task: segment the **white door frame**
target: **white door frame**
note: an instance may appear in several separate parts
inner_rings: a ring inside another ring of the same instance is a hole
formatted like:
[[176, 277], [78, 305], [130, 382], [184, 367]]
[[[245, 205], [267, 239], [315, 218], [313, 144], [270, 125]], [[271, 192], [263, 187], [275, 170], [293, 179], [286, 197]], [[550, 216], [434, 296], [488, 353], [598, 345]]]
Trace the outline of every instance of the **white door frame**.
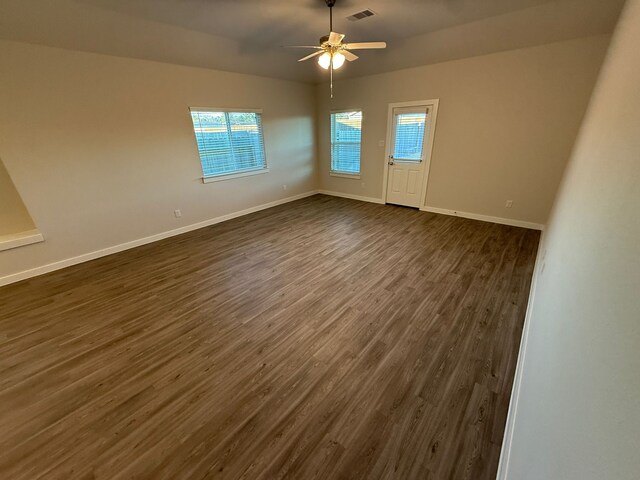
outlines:
[[387, 203], [387, 186], [389, 166], [389, 158], [391, 154], [391, 144], [393, 124], [393, 109], [401, 107], [409, 107], [426, 106], [431, 108], [431, 122], [428, 135], [427, 144], [422, 147], [426, 149], [424, 172], [421, 188], [420, 204], [418, 208], [423, 209], [425, 205], [429, 174], [435, 134], [438, 109], [439, 99], [404, 102], [390, 103], [388, 107], [388, 114], [385, 155], [384, 160], [384, 168], [382, 188], [383, 195], [382, 197], [383, 203]]

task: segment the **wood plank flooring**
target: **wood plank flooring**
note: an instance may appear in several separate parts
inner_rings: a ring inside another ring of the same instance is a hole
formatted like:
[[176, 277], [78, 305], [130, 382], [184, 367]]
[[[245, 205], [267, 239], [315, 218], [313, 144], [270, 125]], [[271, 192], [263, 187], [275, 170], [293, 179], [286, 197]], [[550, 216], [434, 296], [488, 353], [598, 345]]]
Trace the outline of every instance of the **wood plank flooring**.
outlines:
[[491, 479], [495, 476], [539, 233], [535, 231], [319, 195], [1, 288], [0, 292], [0, 479], [183, 479]]

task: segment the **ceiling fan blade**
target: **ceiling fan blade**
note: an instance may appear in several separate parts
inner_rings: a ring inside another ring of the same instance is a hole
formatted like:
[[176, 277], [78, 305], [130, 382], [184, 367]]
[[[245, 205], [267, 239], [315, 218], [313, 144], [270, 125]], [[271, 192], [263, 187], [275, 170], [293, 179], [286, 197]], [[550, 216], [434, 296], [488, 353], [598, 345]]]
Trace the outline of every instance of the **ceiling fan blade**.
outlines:
[[316, 49], [320, 49], [323, 48], [319, 46], [301, 45], [284, 45], [286, 46], [282, 46], [282, 48], [307, 48]]
[[387, 47], [386, 42], [362, 42], [360, 43], [350, 43], [345, 45], [345, 48], [352, 50], [363, 49], [383, 49]]
[[346, 36], [343, 34], [338, 33], [334, 32], [331, 32], [327, 41], [330, 45], [335, 46], [340, 45], [342, 41], [342, 39]]
[[341, 52], [344, 55], [346, 60], [351, 62], [357, 60], [359, 57], [351, 52], [347, 51], [349, 50], [342, 49]]
[[325, 52], [321, 51], [317, 51], [298, 60], [298, 62], [301, 62], [307, 60], [323, 53]]

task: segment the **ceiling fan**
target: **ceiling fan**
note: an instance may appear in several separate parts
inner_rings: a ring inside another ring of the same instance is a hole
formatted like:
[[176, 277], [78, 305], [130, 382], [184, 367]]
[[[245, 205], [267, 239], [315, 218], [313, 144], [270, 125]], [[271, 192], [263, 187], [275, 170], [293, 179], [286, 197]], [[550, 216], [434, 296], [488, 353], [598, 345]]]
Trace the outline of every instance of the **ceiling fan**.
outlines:
[[331, 82], [331, 96], [333, 99], [333, 70], [341, 68], [346, 60], [351, 62], [360, 58], [349, 50], [372, 49], [382, 49], [386, 48], [386, 42], [343, 43], [344, 35], [333, 31], [333, 17], [332, 10], [337, 0], [325, 0], [330, 12], [330, 33], [320, 38], [318, 46], [312, 46], [308, 45], [300, 46], [291, 46], [288, 48], [309, 48], [316, 49], [317, 51], [298, 60], [300, 62], [308, 60], [318, 56], [318, 63], [322, 68], [330, 70]]

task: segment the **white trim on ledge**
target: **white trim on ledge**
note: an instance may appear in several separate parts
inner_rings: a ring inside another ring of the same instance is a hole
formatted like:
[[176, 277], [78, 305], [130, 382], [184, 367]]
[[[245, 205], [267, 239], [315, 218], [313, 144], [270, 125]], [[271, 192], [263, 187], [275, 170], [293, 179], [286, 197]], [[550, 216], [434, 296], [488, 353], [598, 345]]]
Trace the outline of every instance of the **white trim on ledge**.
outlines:
[[379, 204], [384, 204], [384, 201], [380, 198], [368, 197], [349, 194], [340, 192], [325, 190], [317, 190], [317, 193], [332, 196], [345, 198], [367, 202]]
[[329, 175], [333, 177], [345, 178], [354, 179], [359, 179], [361, 178], [360, 174], [353, 174], [330, 171]]
[[7, 250], [45, 241], [44, 240], [44, 236], [36, 229], [13, 234], [4, 235], [0, 236], [0, 251]]
[[308, 192], [285, 198], [224, 215], [200, 222], [120, 244], [84, 254], [31, 269], [0, 277], [0, 286], [6, 285], [61, 269], [133, 248], [194, 230], [212, 225], [262, 210], [311, 196], [317, 194], [317, 191], [313, 190]]
[[421, 211], [425, 211], [433, 213], [455, 216], [494, 223], [519, 227], [543, 231], [545, 226], [541, 224], [506, 218], [489, 216], [485, 215], [439, 208], [435, 207], [426, 206], [420, 208]]
[[189, 110], [195, 112], [211, 112], [216, 113], [216, 112], [239, 113], [258, 113], [262, 114], [263, 110], [258, 108], [254, 109], [229, 108], [207, 107], [189, 107]]
[[269, 172], [269, 168], [260, 168], [257, 169], [231, 174], [218, 175], [214, 176], [202, 177], [202, 183], [209, 183], [221, 181], [249, 176], [267, 173]]

